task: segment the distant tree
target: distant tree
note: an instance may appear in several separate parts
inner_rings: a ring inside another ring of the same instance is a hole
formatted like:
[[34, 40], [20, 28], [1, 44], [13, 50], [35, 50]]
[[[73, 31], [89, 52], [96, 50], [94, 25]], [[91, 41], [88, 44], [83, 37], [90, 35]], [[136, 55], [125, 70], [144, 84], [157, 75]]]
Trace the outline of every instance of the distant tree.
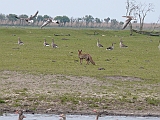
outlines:
[[[126, 16], [136, 16], [136, 11], [138, 7], [137, 8], [136, 1], [134, 0], [127, 0], [126, 5]], [[130, 35], [134, 34], [133, 33], [132, 26], [131, 22], [129, 22], [130, 30]]]
[[65, 26], [68, 21], [69, 24], [70, 20], [67, 16], [63, 16], [62, 19], [62, 21], [64, 25]]
[[75, 20], [72, 16], [70, 19], [71, 24], [71, 28], [73, 24], [76, 20], [76, 18]]
[[4, 14], [0, 14], [0, 20], [4, 20], [6, 16]]
[[71, 21], [70, 20], [67, 16], [57, 16], [53, 19], [61, 21], [59, 22], [62, 23], [61, 26], [65, 26], [66, 23]]
[[[140, 21], [140, 28], [139, 26], [140, 31], [143, 30], [143, 26], [146, 15], [147, 17], [148, 12], [153, 12], [154, 11], [154, 7], [152, 3], [149, 3], [148, 5], [144, 3], [143, 5], [142, 3], [136, 4], [136, 1], [134, 0], [127, 0], [126, 4], [127, 2], [126, 9], [126, 17], [127, 15], [131, 16], [132, 15], [136, 17], [137, 15]], [[130, 30], [132, 30], [132, 25], [130, 21], [129, 26], [130, 24]], [[132, 35], [132, 32], [131, 33]]]
[[100, 19], [99, 18], [95, 18], [95, 20], [96, 24], [100, 26], [101, 22], [102, 23]]
[[86, 27], [88, 27], [89, 23], [94, 21], [94, 18], [90, 15], [84, 15], [86, 16], [82, 19], [84, 19], [86, 23]]
[[51, 17], [47, 15], [44, 15], [43, 18], [43, 20], [46, 20]]
[[118, 24], [118, 21], [115, 19], [111, 19], [111, 28], [115, 28]]
[[39, 22], [44, 20], [43, 16], [42, 15], [38, 15], [37, 18], [37, 24], [38, 26]]
[[10, 14], [6, 16], [8, 20], [12, 22], [12, 26], [13, 24], [13, 22], [17, 20], [15, 17], [17, 15], [13, 14]]
[[154, 7], [152, 3], [149, 3], [147, 6], [144, 2], [144, 4], [140, 3], [137, 8], [137, 13], [136, 14], [138, 15], [140, 22], [140, 31], [143, 30], [144, 21], [146, 16], [147, 16], [148, 12], [154, 12]]
[[108, 24], [110, 20], [109, 16], [108, 18], [104, 19], [104, 21]]
[[[21, 18], [28, 18], [28, 15], [24, 14], [18, 16]], [[20, 18], [20, 24], [25, 25], [26, 23], [26, 21], [25, 20], [21, 20]]]
[[101, 20], [99, 18], [95, 18], [95, 22], [97, 23], [101, 23]]

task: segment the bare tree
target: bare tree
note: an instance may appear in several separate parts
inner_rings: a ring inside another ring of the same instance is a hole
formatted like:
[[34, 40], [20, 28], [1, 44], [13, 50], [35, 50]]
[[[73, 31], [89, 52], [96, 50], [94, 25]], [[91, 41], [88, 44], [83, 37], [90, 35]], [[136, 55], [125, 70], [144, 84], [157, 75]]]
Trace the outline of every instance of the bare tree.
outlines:
[[158, 26], [158, 24], [160, 20], [160, 15], [156, 23], [154, 23], [153, 30], [150, 32], [152, 32], [156, 29], [154, 28], [159, 28], [160, 26]]
[[[138, 7], [136, 4], [136, 1], [134, 0], [129, 1], [131, 0], [127, 0], [126, 5], [126, 16], [132, 16], [130, 15], [136, 16], [136, 11]], [[132, 30], [132, 26], [131, 22], [129, 22], [130, 30], [130, 35], [132, 35], [133, 31]]]
[[146, 15], [147, 17], [148, 12], [154, 12], [154, 7], [152, 3], [149, 3], [148, 5], [144, 3], [145, 4], [140, 3], [137, 7], [137, 11], [136, 14], [138, 15], [140, 22], [140, 31], [144, 30], [143, 29], [144, 22]]

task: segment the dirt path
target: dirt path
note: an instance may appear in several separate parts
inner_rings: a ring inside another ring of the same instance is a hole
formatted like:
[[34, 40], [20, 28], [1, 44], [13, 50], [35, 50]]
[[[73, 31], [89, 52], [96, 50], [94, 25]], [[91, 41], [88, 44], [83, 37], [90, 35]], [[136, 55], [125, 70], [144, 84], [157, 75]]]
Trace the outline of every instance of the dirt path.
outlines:
[[[104, 89], [108, 87], [112, 87], [110, 82], [105, 82], [102, 80], [98, 80], [94, 78], [84, 77], [69, 76], [59, 75], [35, 75], [23, 73], [7, 71], [0, 71], [0, 112], [13, 112], [17, 109], [22, 109], [27, 112], [42, 113], [53, 113], [57, 114], [61, 113], [80, 114], [94, 114], [92, 109], [96, 109], [104, 114], [109, 115], [126, 115], [149, 116], [160, 116], [160, 106], [149, 105], [142, 101], [119, 101], [118, 99], [114, 99], [114, 92], [110, 92], [106, 95]], [[116, 76], [115, 78], [122, 81], [134, 79], [132, 78], [127, 78]], [[105, 79], [114, 79], [114, 76], [109, 76]], [[135, 80], [139, 81], [142, 79], [134, 78]]]

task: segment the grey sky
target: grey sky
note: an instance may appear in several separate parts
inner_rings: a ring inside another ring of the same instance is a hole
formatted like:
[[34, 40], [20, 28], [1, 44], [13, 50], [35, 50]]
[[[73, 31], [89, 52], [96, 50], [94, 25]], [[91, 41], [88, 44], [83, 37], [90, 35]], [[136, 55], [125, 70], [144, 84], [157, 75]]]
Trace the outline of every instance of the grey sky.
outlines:
[[[74, 18], [83, 17], [86, 15], [91, 15], [95, 18], [98, 18], [103, 19], [109, 17], [112, 19], [115, 19], [119, 21], [123, 21], [126, 19], [121, 16], [125, 15], [126, 11], [125, 6], [126, 8], [126, 1], [128, 0], [0, 0], [0, 13], [5, 14], [10, 14], [10, 13], [18, 15], [25, 14], [29, 15], [34, 14], [38, 9], [40, 15], [48, 15], [52, 17], [65, 15], [69, 17], [69, 18], [72, 17]], [[153, 3], [154, 5], [154, 11], [156, 12], [152, 12], [148, 13], [147, 18], [146, 16], [145, 22], [152, 23], [157, 21], [160, 15], [160, 9], [159, 4], [160, 6], [160, 0], [136, 0], [137, 3], [144, 3], [148, 4], [149, 3]]]

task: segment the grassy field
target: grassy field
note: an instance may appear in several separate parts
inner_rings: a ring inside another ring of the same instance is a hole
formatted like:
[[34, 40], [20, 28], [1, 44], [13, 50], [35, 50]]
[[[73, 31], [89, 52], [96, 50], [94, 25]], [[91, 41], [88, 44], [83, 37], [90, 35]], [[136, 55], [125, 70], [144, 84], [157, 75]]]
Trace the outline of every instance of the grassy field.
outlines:
[[[112, 93], [116, 92], [118, 97], [120, 94], [125, 98], [125, 95], [130, 97], [132, 93], [132, 99], [136, 99], [140, 93], [144, 93], [145, 98], [153, 105], [160, 105], [160, 95], [158, 94], [160, 90], [160, 51], [158, 48], [159, 42], [160, 37], [142, 35], [134, 33], [133, 37], [129, 35], [129, 31], [112, 31], [108, 30], [88, 29], [72, 29], [56, 28], [51, 29], [23, 28], [0, 28], [0, 71], [15, 71], [19, 72], [32, 74], [37, 75], [42, 74], [46, 75], [49, 74], [54, 75], [60, 74], [70, 76], [85, 76], [97, 79], [101, 81], [106, 81], [113, 84], [114, 88], [113, 87], [103, 88]], [[96, 65], [91, 65], [93, 64], [86, 65], [86, 61], [84, 59], [82, 65], [80, 65], [78, 55], [78, 50], [82, 50], [84, 54], [85, 53], [89, 53], [92, 57]], [[46, 38], [47, 42], [50, 44], [53, 37], [55, 42], [58, 46], [55, 50], [51, 47], [43, 47], [44, 38]], [[128, 48], [119, 48], [119, 42], [121, 38]], [[105, 50], [113, 43], [117, 43], [114, 46], [114, 50], [110, 51]], [[98, 38], [104, 47], [99, 49], [96, 45]], [[19, 36], [24, 43], [24, 45], [17, 45], [18, 38]], [[130, 80], [128, 81], [119, 80], [119, 77], [130, 77]], [[97, 70], [100, 68], [104, 68], [104, 70]], [[136, 81], [135, 78], [140, 79], [140, 81]], [[55, 33], [61, 36], [54, 36]], [[121, 90], [122, 88], [126, 89], [122, 92]], [[97, 34], [94, 35], [95, 30]], [[71, 36], [64, 36], [69, 34]], [[123, 95], [121, 94], [126, 93]]]
[[[158, 49], [158, 43], [159, 37], [150, 37], [142, 35], [134, 34], [133, 36], [129, 36], [129, 31], [116, 31], [98, 30], [95, 31], [99, 33], [98, 35], [92, 35], [95, 30], [73, 29], [37, 29], [9, 28], [1, 28], [0, 31], [0, 46], [1, 50], [0, 54], [1, 58], [1, 65], [0, 70], [8, 70], [21, 71], [34, 73], [38, 73], [49, 74], [47, 73], [56, 74], [62, 74], [84, 76], [90, 76], [101, 77], [111, 75], [129, 76], [138, 77], [144, 79], [159, 80], [160, 76], [160, 66], [159, 62], [160, 58], [160, 52]], [[83, 62], [83, 66], [79, 64], [78, 49], [82, 49], [84, 53], [89, 53], [93, 58], [97, 66], [90, 65], [86, 65], [86, 61]], [[44, 38], [46, 38], [47, 42], [51, 44], [51, 39], [54, 38], [55, 42], [59, 47], [58, 49], [54, 49], [50, 47], [44, 47], [43, 44]], [[130, 46], [126, 49], [119, 48], [119, 43], [121, 37], [125, 44]], [[106, 51], [107, 47], [111, 46], [112, 42], [116, 42], [114, 51]], [[100, 43], [105, 47], [103, 48], [98, 48], [96, 45], [97, 39], [100, 39]], [[17, 43], [19, 36], [24, 43], [24, 46], [19, 46]], [[54, 34], [69, 34], [72, 36], [54, 36]], [[106, 70], [99, 71], [97, 69], [102, 67]], [[61, 40], [64, 38], [69, 40]]]

